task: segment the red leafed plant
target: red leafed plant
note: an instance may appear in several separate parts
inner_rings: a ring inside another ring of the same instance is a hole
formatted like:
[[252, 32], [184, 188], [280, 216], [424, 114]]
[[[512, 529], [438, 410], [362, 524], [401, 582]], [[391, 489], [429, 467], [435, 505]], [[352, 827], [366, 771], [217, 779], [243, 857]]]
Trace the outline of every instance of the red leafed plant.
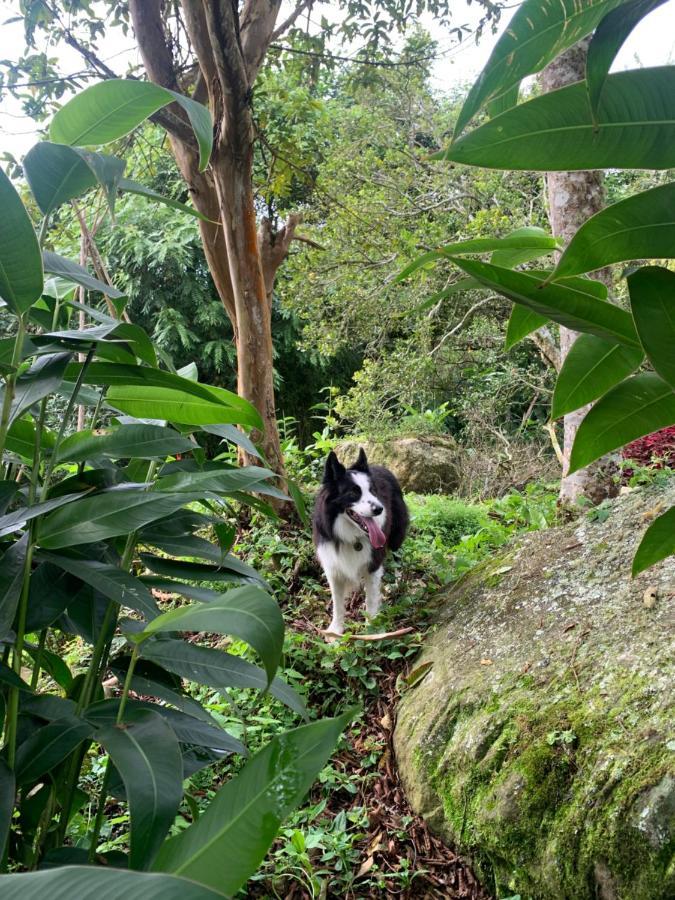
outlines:
[[[643, 466], [660, 469], [667, 465], [675, 466], [675, 426], [670, 426], [634, 441], [623, 448], [622, 453], [623, 459], [634, 461]], [[629, 477], [633, 473], [627, 468], [623, 473]]]

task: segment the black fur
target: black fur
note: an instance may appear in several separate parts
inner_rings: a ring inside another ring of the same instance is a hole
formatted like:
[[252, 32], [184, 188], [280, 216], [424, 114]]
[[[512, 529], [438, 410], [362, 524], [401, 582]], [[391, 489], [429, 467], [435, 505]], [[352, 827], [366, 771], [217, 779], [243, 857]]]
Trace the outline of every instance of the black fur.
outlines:
[[[367, 474], [370, 478], [372, 491], [388, 512], [383, 530], [387, 538], [387, 545], [379, 550], [373, 549], [370, 571], [374, 571], [383, 563], [387, 547], [394, 551], [399, 549], [406, 535], [409, 522], [409, 516], [398, 481], [392, 472], [383, 466], [369, 465], [364, 451], [361, 447], [358, 458], [349, 469]], [[339, 542], [333, 532], [334, 519], [360, 498], [360, 490], [347, 475], [348, 471], [332, 450], [326, 460], [322, 484], [316, 500], [313, 516], [313, 536], [315, 545], [327, 541]]]

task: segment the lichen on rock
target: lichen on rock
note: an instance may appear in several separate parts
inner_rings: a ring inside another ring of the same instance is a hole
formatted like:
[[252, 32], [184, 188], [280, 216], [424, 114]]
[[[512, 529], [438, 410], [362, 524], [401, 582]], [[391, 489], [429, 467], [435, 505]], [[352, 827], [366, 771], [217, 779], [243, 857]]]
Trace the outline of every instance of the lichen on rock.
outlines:
[[[494, 892], [520, 893], [524, 900], [663, 900], [675, 896], [675, 738], [673, 728], [675, 559], [670, 558], [632, 580], [629, 567], [638, 542], [649, 522], [675, 500], [675, 478], [666, 484], [636, 491], [611, 503], [606, 520], [584, 518], [561, 528], [527, 534], [439, 596], [438, 619], [419, 661], [433, 664], [424, 679], [402, 697], [394, 743], [400, 771], [411, 804], [441, 835], [470, 855]], [[642, 603], [648, 587], [656, 593], [652, 608]]]

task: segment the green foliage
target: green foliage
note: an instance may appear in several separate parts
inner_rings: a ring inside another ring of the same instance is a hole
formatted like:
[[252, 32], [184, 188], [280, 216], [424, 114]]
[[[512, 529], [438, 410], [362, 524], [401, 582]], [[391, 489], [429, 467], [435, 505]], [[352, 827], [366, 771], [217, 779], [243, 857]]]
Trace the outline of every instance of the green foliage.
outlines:
[[[232, 754], [246, 753], [245, 744], [228, 732], [186, 691], [183, 681], [208, 684], [225, 693], [230, 688], [267, 690], [297, 714], [308, 716], [299, 694], [278, 676], [284, 630], [281, 612], [254, 569], [232, 556], [231, 502], [269, 507], [259, 497], [286, 498], [269, 470], [208, 459], [201, 445], [211, 431], [228, 441], [232, 427], [260, 427], [259, 413], [234, 393], [161, 367], [154, 346], [142, 328], [104, 313], [65, 290], [40, 298], [43, 268], [39, 244], [27, 213], [5, 175], [5, 205], [16, 232], [2, 247], [3, 295], [15, 317], [13, 333], [6, 341], [0, 443], [3, 464], [0, 565], [0, 638], [5, 649], [0, 674], [4, 727], [0, 822], [5, 871], [50, 866], [43, 874], [1, 875], [3, 895], [91, 896], [100, 891], [125, 892], [132, 896], [220, 897], [238, 890], [256, 870], [287, 813], [299, 803], [327, 759], [353, 711], [279, 735], [224, 785], [212, 807], [167, 844], [190, 776]], [[158, 105], [139, 82], [130, 82], [118, 104], [119, 83], [94, 100], [66, 106], [52, 131], [63, 140], [105, 140], [132, 126]], [[119, 174], [124, 168], [84, 153], [33, 152], [30, 181], [47, 216], [66, 200], [95, 187], [90, 177], [67, 178], [84, 159], [110, 200], [105, 173]], [[235, 653], [182, 637], [196, 631], [237, 637], [261, 658], [262, 668]], [[45, 255], [45, 269], [56, 268], [63, 280], [96, 292], [104, 286], [68, 260]], [[157, 584], [196, 601], [166, 610], [156, 604]], [[68, 400], [55, 430], [46, 429], [48, 403], [60, 391]], [[125, 681], [119, 698], [103, 699], [103, 686], [109, 666]], [[94, 868], [102, 861], [131, 869], [189, 873], [189, 879]], [[93, 408], [85, 430], [71, 433], [74, 409], [81, 402]], [[67, 664], [58, 654], [76, 636], [88, 650]], [[207, 111], [192, 104], [191, 119], [206, 141]], [[125, 802], [129, 813], [106, 820], [109, 795]], [[183, 579], [218, 584], [219, 591], [183, 584]], [[68, 327], [76, 311], [85, 315], [78, 329]], [[228, 872], [214, 883], [214, 860]], [[142, 690], [146, 700], [129, 699], [129, 690]], [[140, 552], [152, 546], [163, 556]], [[250, 441], [235, 431], [237, 443]]]
[[[584, 339], [559, 375], [554, 412], [568, 411], [594, 399], [598, 400], [579, 427], [569, 461], [573, 472], [631, 441], [675, 423], [675, 396], [673, 382], [672, 272], [655, 266], [638, 269], [629, 280], [633, 317], [616, 305], [600, 301], [565, 283], [564, 275], [588, 273], [606, 264], [639, 255], [655, 258], [671, 254], [670, 215], [664, 215], [664, 199], [671, 196], [673, 185], [664, 185], [618, 203], [585, 222], [571, 241], [556, 270], [541, 281], [534, 275], [455, 256], [454, 261], [461, 270], [516, 302], [567, 327], [602, 339], [602, 344]], [[675, 66], [637, 70], [606, 77], [611, 59], [627, 33], [656, 4], [632, 3], [623, 24], [616, 14], [606, 21], [613, 4], [557, 4], [553, 14], [548, 0], [526, 0], [475, 85], [460, 116], [458, 132], [487, 100], [508, 90], [516, 80], [543, 67], [548, 47], [559, 51], [599, 26], [588, 74], [590, 83], [572, 85], [515, 107], [460, 138], [437, 157], [478, 166], [551, 170], [607, 168], [670, 168], [675, 162], [670, 137], [675, 117], [672, 103]], [[668, 512], [645, 533], [633, 569], [637, 572], [674, 552], [671, 539], [663, 539], [671, 523]], [[632, 375], [643, 352], [658, 374], [647, 372]], [[535, 23], [547, 17], [546, 38], [534, 33]], [[589, 89], [597, 117], [588, 103]]]

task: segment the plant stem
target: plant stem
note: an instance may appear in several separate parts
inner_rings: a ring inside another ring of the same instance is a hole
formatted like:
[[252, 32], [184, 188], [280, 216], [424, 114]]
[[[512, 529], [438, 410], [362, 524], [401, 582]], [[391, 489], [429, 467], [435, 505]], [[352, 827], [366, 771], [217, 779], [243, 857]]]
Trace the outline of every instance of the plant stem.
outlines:
[[56, 464], [58, 450], [63, 437], [72, 412], [76, 404], [76, 399], [85, 377], [87, 369], [93, 357], [95, 350], [95, 346], [91, 346], [82, 365], [62, 419], [52, 452], [45, 474], [40, 497], [41, 501], [46, 499], [50, 484], [51, 477]]
[[23, 314], [18, 320], [18, 327], [13, 350], [12, 358], [10, 363], [12, 370], [5, 380], [5, 389], [3, 398], [2, 409], [0, 416], [0, 458], [4, 452], [12, 404], [17, 376], [17, 370], [20, 363], [25, 333], [25, 322]]
[[[104, 815], [110, 777], [111, 765], [110, 757], [108, 756], [104, 775], [99, 794], [97, 812], [89, 850], [89, 862], [93, 863], [98, 844]], [[136, 645], [133, 650], [128, 667], [120, 700], [116, 722], [117, 727], [122, 724], [127, 700], [140, 648]]]
[[38, 646], [30, 686], [33, 691], [36, 689], [39, 679], [41, 668], [41, 661], [42, 653], [45, 647], [48, 632], [48, 628], [43, 628], [40, 634]]

